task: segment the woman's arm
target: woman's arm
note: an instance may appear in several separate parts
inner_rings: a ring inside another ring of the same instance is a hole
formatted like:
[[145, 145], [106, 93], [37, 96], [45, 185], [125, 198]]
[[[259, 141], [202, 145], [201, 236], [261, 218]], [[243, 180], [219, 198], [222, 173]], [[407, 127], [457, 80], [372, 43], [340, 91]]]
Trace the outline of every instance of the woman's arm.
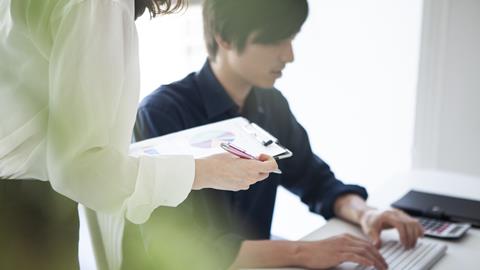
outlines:
[[50, 181], [54, 189], [72, 199], [95, 210], [118, 213], [125, 210], [127, 218], [136, 223], [144, 222], [158, 205], [177, 206], [190, 192], [194, 178], [194, 159], [190, 156], [133, 157], [127, 156], [139, 92], [139, 72], [137, 36], [133, 19], [133, 0], [131, 8], [121, 1], [98, 1], [88, 0], [76, 2], [58, 11], [52, 19], [53, 29], [52, 38], [53, 46], [50, 58], [50, 83], [49, 118], [47, 140], [47, 162]]

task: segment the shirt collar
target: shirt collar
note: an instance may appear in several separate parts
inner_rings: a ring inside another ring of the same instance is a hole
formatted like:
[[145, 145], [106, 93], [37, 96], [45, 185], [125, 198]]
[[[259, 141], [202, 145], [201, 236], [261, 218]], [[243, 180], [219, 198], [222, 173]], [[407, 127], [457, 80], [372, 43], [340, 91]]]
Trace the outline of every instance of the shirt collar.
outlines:
[[238, 107], [215, 76], [211, 68], [209, 61], [207, 60], [201, 70], [196, 74], [196, 78], [199, 88], [200, 95], [204, 104], [206, 105], [206, 111], [207, 115], [210, 119], [232, 110], [238, 111]]

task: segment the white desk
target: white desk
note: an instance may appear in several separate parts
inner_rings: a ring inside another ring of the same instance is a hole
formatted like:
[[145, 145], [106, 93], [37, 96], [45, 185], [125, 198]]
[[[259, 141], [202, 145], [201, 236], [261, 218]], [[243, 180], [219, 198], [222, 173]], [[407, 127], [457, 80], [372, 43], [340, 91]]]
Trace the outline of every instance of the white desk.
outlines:
[[[448, 173], [425, 171], [417, 171], [395, 176], [379, 188], [369, 191], [370, 195], [369, 204], [384, 209], [389, 208], [390, 203], [399, 198], [409, 190], [414, 189], [454, 196], [480, 200], [480, 178]], [[447, 270], [455, 269], [470, 270], [480, 269], [480, 229], [470, 229], [462, 239], [455, 241], [450, 241], [438, 240], [431, 238], [426, 238], [422, 241], [429, 241], [445, 243], [448, 247], [447, 254], [432, 268], [435, 270]], [[357, 227], [337, 219], [331, 219], [323, 226], [301, 239], [306, 241], [318, 240], [344, 233], [349, 233], [360, 236], [361, 232]], [[385, 240], [393, 238], [398, 239], [398, 234], [393, 230], [388, 230], [382, 234], [382, 239]], [[299, 269], [297, 268], [281, 268], [284, 269]]]

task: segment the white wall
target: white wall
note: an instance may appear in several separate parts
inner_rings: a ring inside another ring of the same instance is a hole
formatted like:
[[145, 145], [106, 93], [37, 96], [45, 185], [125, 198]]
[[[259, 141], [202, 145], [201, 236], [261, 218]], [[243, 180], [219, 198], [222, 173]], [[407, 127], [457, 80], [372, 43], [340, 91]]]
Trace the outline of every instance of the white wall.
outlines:
[[207, 55], [203, 40], [202, 12], [201, 5], [190, 3], [187, 9], [179, 13], [155, 17], [151, 20], [147, 11], [142, 17], [137, 19], [136, 23], [139, 39], [139, 51], [141, 75], [141, 87], [140, 98], [144, 97], [163, 84], [167, 84], [185, 77], [188, 73], [199, 70], [202, 66], [205, 60]]
[[310, 5], [310, 14], [305, 25], [295, 41], [294, 48], [296, 57], [295, 62], [289, 65], [284, 75], [276, 85], [287, 97], [298, 119], [308, 130], [314, 150], [329, 162], [340, 178], [364, 184], [373, 184], [389, 176], [394, 172], [409, 169], [411, 165], [411, 147], [413, 135], [414, 113], [421, 20], [421, 0], [311, 0]]
[[424, 6], [424, 14], [421, 56], [418, 91], [415, 142], [413, 160], [415, 168], [429, 168], [447, 170], [476, 175], [480, 175], [480, 0], [426, 0]]

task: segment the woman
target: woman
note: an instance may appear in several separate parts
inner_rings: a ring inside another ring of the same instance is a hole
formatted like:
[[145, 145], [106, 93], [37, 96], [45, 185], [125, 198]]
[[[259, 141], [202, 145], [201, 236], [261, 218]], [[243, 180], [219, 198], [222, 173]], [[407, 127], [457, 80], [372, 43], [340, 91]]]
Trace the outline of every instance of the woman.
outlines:
[[[175, 206], [184, 200], [191, 189], [212, 188], [231, 190], [247, 189], [249, 185], [266, 178], [278, 165], [269, 157], [261, 157], [264, 162], [241, 159], [225, 154], [194, 160], [191, 156], [129, 157], [128, 150], [139, 93], [138, 43], [134, 20], [148, 9], [152, 17], [181, 8], [184, 1], [156, 0], [1, 0], [0, 5], [0, 114], [0, 179], [1, 200], [0, 217], [0, 269], [78, 269], [77, 255], [78, 221], [75, 204], [61, 195], [97, 211], [123, 215], [135, 224], [145, 222], [153, 210], [160, 205]], [[43, 181], [26, 181], [32, 179]]]

